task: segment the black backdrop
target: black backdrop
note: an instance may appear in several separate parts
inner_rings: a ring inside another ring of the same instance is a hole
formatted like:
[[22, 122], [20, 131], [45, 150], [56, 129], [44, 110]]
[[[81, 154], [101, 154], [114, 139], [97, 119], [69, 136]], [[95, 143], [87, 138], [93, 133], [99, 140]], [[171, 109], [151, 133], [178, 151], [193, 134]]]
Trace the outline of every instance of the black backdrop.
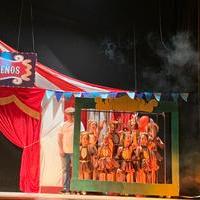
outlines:
[[[82, 80], [94, 83], [131, 90], [135, 89], [134, 56], [133, 41], [135, 29], [135, 41], [137, 52], [137, 76], [138, 90], [158, 91], [160, 89], [156, 83], [158, 77], [153, 74], [160, 70], [164, 61], [157, 53], [157, 49], [153, 48], [150, 43], [155, 43], [159, 50], [163, 50], [170, 42], [170, 38], [182, 31], [188, 31], [192, 37], [191, 43], [197, 51], [198, 34], [197, 29], [197, 18], [198, 0], [170, 0], [166, 1], [158, 0], [152, 0], [148, 1], [142, 0], [86, 0], [82, 1], [76, 0], [59, 0], [55, 1], [41, 0], [32, 0], [33, 16], [33, 21], [35, 44], [35, 49], [41, 62], [61, 72]], [[185, 81], [185, 84], [179, 86], [174, 79], [169, 85], [164, 83], [161, 92], [178, 91], [187, 91], [191, 93], [187, 104], [180, 100], [180, 147], [181, 179], [181, 194], [185, 194], [194, 195], [200, 192], [200, 181], [198, 177], [200, 169], [199, 124], [198, 118], [199, 114], [197, 87], [197, 73], [191, 73], [184, 76], [185, 80], [188, 76], [192, 77], [190, 81]], [[19, 48], [20, 51], [33, 51], [32, 44], [30, 12], [30, 0], [14, 1], [9, 0], [1, 2], [0, 23], [0, 39], [17, 49], [20, 9], [21, 2], [23, 2], [23, 10], [21, 24], [21, 30]], [[18, 187], [18, 176], [21, 151], [1, 137], [0, 140], [1, 144], [0, 169], [1, 177], [5, 181], [0, 181], [0, 190], [11, 190], [16, 191]], [[151, 69], [147, 77], [143, 77], [143, 72], [147, 69]], [[115, 53], [106, 51], [109, 48], [118, 48]], [[115, 46], [110, 47], [110, 40]], [[161, 30], [159, 20], [160, 18], [162, 23]], [[164, 43], [164, 46], [161, 42], [161, 36]], [[128, 42], [130, 46], [124, 45]], [[177, 77], [181, 76], [178, 72]]]
[[15, 191], [19, 191], [19, 173], [20, 169], [21, 153], [22, 153], [21, 149], [17, 147], [11, 143], [0, 133], [0, 177], [0, 190], [3, 191], [10, 191], [8, 192]]

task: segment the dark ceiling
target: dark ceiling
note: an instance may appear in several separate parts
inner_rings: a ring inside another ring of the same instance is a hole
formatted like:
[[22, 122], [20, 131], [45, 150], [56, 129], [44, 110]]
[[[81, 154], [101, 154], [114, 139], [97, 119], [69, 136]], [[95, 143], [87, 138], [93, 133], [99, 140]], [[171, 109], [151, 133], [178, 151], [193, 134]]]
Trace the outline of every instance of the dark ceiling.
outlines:
[[[149, 43], [153, 41], [157, 48], [164, 48], [164, 44], [169, 42], [172, 36], [182, 31], [189, 31], [192, 35], [195, 42], [196, 33], [197, 15], [197, 0], [170, 0], [166, 1], [158, 0], [86, 0], [59, 0], [55, 1], [43, 0], [14, 0], [16, 1], [8, 0], [3, 3], [4, 8], [0, 13], [0, 23], [1, 25], [0, 38], [17, 49], [18, 38], [19, 38], [19, 50], [24, 51], [33, 51], [32, 44], [30, 8], [32, 3], [33, 17], [33, 24], [35, 44], [35, 49], [41, 62], [61, 72], [89, 82], [127, 89], [135, 89], [135, 77], [137, 77], [138, 89], [143, 90], [164, 90], [167, 88], [157, 88], [155, 83], [143, 76], [143, 71], [150, 68], [153, 73], [162, 69], [163, 61]], [[111, 52], [108, 52], [110, 57], [106, 56], [106, 48], [110, 47], [109, 40], [115, 48], [115, 54], [113, 59]], [[18, 37], [19, 26], [20, 10], [23, 3], [20, 37]], [[137, 76], [135, 76], [135, 64], [137, 68]], [[135, 35], [135, 49], [133, 45], [134, 39]], [[183, 91], [183, 85], [178, 88]]]

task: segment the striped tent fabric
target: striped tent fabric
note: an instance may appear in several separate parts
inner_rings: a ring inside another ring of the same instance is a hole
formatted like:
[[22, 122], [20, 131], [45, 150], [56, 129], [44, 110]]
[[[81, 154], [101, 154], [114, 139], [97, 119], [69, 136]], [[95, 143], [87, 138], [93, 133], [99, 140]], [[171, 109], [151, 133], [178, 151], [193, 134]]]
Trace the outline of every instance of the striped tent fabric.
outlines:
[[[63, 110], [64, 106], [64, 101], [60, 101], [55, 98], [57, 93], [64, 93], [62, 94], [71, 93], [100, 93], [103, 95], [110, 93], [124, 93], [128, 91], [98, 85], [89, 83], [72, 78], [66, 75], [60, 73], [38, 62], [37, 61], [35, 68], [35, 87], [45, 89], [47, 94], [49, 92], [53, 94], [53, 98], [45, 98], [42, 102], [42, 114], [40, 134], [40, 140], [38, 141], [40, 144], [38, 148], [40, 153], [39, 157], [39, 169], [40, 173], [37, 179], [39, 182], [39, 191], [43, 193], [44, 192], [58, 192], [61, 190], [63, 183], [63, 177], [62, 173], [64, 169], [62, 160], [60, 157], [57, 139], [57, 131], [60, 126], [64, 120], [64, 114]], [[17, 51], [0, 40], [0, 52], [17, 52]]]

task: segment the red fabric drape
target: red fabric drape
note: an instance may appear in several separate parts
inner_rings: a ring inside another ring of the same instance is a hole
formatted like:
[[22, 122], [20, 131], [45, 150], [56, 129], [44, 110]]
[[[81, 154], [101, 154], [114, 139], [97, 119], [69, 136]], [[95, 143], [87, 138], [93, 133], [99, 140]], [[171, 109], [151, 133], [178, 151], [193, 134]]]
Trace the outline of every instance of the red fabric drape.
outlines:
[[[20, 190], [26, 192], [38, 192], [39, 188], [40, 150], [40, 145], [39, 141], [40, 137], [40, 128], [41, 120], [32, 117], [25, 113], [13, 102], [8, 104], [2, 105], [0, 107], [0, 130], [6, 138], [19, 147], [23, 148], [23, 152], [22, 156], [20, 174]], [[18, 89], [0, 88], [0, 98], [11, 95], [15, 95], [22, 101], [36, 110], [41, 112], [41, 101], [44, 94], [44, 90], [35, 89], [37, 90], [31, 89]]]
[[70, 99], [66, 100], [65, 99], [64, 106], [65, 109], [69, 107], [75, 107], [75, 98], [72, 94], [72, 97]]
[[31, 108], [39, 112], [41, 112], [41, 101], [44, 95], [45, 90], [37, 88], [16, 88], [0, 87], [0, 98], [2, 97], [6, 97], [12, 95], [16, 95], [18, 99]]
[[112, 112], [111, 120], [117, 120], [118, 121], [119, 120], [123, 125], [124, 126], [120, 128], [128, 127], [128, 123], [130, 119], [131, 115], [130, 113], [115, 112], [113, 114]]
[[88, 129], [87, 124], [88, 124], [87, 115], [87, 110], [83, 110], [85, 111], [81, 111], [81, 121], [83, 124], [86, 131]]

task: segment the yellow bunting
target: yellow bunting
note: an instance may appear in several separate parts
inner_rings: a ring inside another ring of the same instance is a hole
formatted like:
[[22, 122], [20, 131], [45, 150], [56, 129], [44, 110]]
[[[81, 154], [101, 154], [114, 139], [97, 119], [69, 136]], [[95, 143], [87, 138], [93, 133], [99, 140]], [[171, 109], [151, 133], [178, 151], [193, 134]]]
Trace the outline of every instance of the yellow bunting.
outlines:
[[4, 97], [0, 98], [0, 105], [6, 105], [11, 103], [15, 103], [19, 109], [20, 109], [25, 113], [30, 116], [37, 119], [40, 119], [40, 113], [31, 108], [18, 99], [15, 95], [11, 95], [7, 97]]

